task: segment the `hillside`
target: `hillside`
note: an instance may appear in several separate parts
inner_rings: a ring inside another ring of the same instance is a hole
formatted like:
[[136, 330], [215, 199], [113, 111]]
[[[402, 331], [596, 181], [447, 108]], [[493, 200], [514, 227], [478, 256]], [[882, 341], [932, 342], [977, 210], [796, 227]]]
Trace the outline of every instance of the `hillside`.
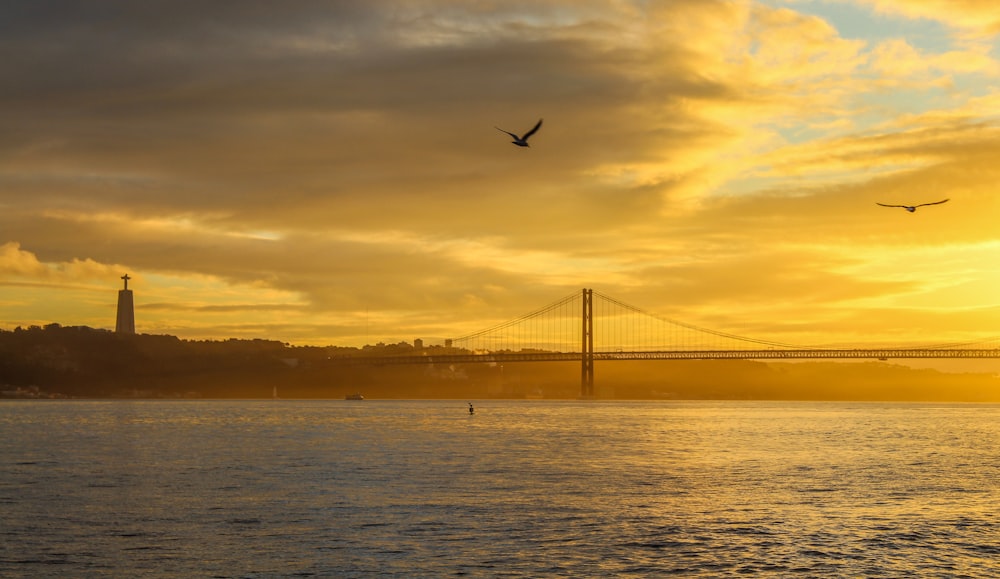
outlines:
[[[339, 398], [357, 391], [369, 398], [542, 398], [573, 399], [580, 395], [580, 365], [572, 362], [443, 365], [347, 366], [336, 363], [339, 357], [379, 356], [412, 353], [415, 347], [407, 343], [370, 345], [362, 348], [295, 346], [267, 340], [192, 341], [164, 335], [123, 335], [86, 327], [52, 325], [0, 332], [0, 388], [7, 397], [268, 398], [277, 390], [282, 398]], [[595, 367], [597, 391], [600, 398], [637, 399], [702, 399], [1000, 401], [1000, 381], [992, 374], [951, 374], [881, 362], [847, 363], [770, 363], [729, 360], [725, 361], [628, 361], [598, 362]], [[443, 353], [439, 347], [424, 348], [427, 353]]]

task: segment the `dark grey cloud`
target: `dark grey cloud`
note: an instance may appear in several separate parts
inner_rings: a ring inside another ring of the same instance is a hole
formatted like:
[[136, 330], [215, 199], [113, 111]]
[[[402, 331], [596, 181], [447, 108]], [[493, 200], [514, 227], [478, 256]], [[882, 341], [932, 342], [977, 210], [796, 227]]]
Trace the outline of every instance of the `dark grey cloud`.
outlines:
[[[611, 51], [597, 43], [496, 24], [481, 36], [468, 32], [449, 43], [409, 46], [394, 39], [413, 24], [377, 2], [332, 10], [303, 3], [272, 17], [260, 6], [237, 3], [212, 8], [207, 14], [154, 3], [141, 10], [125, 5], [48, 20], [42, 9], [23, 16], [28, 60], [44, 61], [44, 66], [8, 71], [7, 82], [25, 92], [10, 91], [5, 111], [12, 130], [0, 143], [26, 167], [37, 167], [39, 175], [9, 177], [7, 182], [41, 202], [85, 210], [126, 209], [139, 215], [202, 211], [229, 212], [232, 221], [275, 227], [287, 219], [301, 226], [323, 227], [332, 220], [355, 223], [408, 221], [411, 228], [458, 232], [502, 230], [495, 216], [534, 214], [544, 230], [592, 213], [589, 230], [607, 218], [609, 190], [565, 187], [596, 161], [608, 163], [650, 159], [648, 150], [693, 136], [648, 130], [633, 103], [648, 82], [627, 75], [645, 56], [625, 50]], [[547, 116], [548, 151], [533, 151], [536, 163], [509, 156], [491, 125], [530, 122], [536, 116]], [[703, 91], [704, 80], [687, 73], [692, 82], [657, 82], [667, 100]], [[579, 199], [568, 210], [554, 205], [571, 192]], [[357, 25], [384, 33], [359, 37]], [[573, 146], [573, 155], [551, 153]], [[159, 10], [172, 11], [160, 22]]]

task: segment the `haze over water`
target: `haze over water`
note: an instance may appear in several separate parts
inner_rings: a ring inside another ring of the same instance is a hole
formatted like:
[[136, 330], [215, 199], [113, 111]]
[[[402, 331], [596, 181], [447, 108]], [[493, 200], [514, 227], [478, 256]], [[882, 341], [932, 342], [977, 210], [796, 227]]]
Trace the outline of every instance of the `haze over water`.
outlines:
[[994, 576], [1000, 548], [1000, 457], [997, 452], [1000, 405], [744, 402], [599, 402], [475, 401], [477, 413], [469, 417], [465, 401], [276, 401], [6, 401], [0, 404], [0, 510], [0, 576], [181, 577], [554, 576], [796, 576], [807, 577]]

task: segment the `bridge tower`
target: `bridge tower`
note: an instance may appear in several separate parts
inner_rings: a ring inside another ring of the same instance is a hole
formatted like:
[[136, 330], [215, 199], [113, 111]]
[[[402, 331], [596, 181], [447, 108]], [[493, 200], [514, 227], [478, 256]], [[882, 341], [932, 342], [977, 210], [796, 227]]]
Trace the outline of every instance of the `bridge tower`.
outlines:
[[593, 339], [593, 302], [592, 289], [582, 289], [582, 323], [581, 374], [581, 397], [585, 399], [594, 398], [594, 362]]

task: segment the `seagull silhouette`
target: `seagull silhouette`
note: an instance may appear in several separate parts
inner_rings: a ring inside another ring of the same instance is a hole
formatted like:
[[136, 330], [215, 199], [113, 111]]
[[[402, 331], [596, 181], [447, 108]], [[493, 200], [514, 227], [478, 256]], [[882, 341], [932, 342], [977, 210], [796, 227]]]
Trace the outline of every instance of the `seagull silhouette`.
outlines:
[[538, 130], [542, 124], [542, 119], [540, 119], [536, 125], [529, 131], [520, 137], [517, 134], [495, 127], [496, 129], [509, 135], [514, 139], [512, 143], [518, 146], [524, 147], [528, 147], [529, 145], [527, 141], [529, 137], [533, 135]]
[[896, 207], [903, 208], [907, 211], [911, 213], [915, 212], [918, 207], [941, 204], [949, 201], [949, 199], [945, 199], [940, 201], [920, 204], [911, 206], [903, 205], [892, 205], [880, 203], [875, 204], [885, 207]]

